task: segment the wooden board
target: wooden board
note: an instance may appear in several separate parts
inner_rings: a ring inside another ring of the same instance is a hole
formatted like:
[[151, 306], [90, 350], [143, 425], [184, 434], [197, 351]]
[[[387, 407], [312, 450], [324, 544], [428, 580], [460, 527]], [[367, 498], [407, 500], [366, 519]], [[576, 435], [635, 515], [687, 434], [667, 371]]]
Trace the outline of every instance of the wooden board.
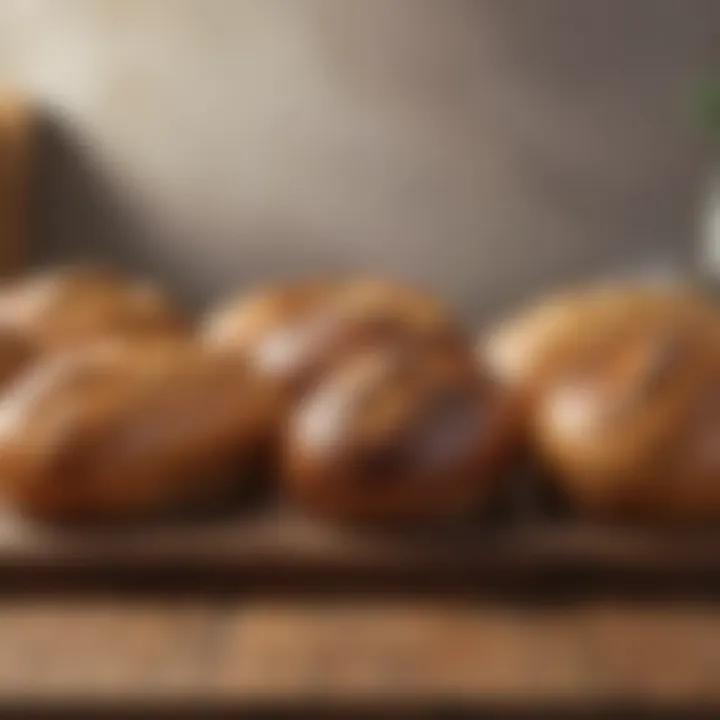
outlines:
[[304, 518], [286, 509], [230, 517], [109, 529], [62, 530], [36, 526], [7, 515], [0, 522], [0, 585], [5, 591], [93, 589], [119, 591], [327, 593], [331, 592], [458, 593], [489, 596], [544, 597], [609, 593], [648, 598], [679, 594], [720, 594], [720, 532], [716, 530], [674, 530], [589, 524], [571, 520], [481, 524], [422, 533], [387, 533], [341, 529]]

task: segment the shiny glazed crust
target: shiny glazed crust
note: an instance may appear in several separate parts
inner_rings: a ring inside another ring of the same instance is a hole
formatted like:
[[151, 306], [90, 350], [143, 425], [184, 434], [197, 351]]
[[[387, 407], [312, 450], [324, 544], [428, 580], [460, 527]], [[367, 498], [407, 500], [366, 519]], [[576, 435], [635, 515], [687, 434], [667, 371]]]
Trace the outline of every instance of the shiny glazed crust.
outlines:
[[641, 323], [644, 315], [652, 316], [666, 308], [673, 312], [676, 306], [689, 307], [704, 304], [704, 300], [687, 287], [678, 283], [648, 284], [638, 282], [608, 283], [571, 290], [555, 295], [500, 323], [493, 331], [479, 338], [476, 348], [477, 355], [495, 377], [505, 385], [518, 390], [530, 392], [559, 366], [572, 360], [573, 354], [607, 330], [626, 323]]
[[277, 380], [292, 390], [304, 389], [343, 359], [369, 347], [412, 341], [421, 341], [458, 333], [447, 310], [432, 297], [416, 289], [378, 279], [362, 279], [342, 282], [301, 283], [272, 289], [256, 295], [231, 301], [208, 317], [203, 334], [206, 342], [212, 347], [236, 352], [246, 358], [261, 373]]
[[547, 382], [539, 396], [533, 422], [538, 451], [557, 472], [558, 480], [567, 496], [582, 512], [603, 515], [626, 515], [690, 519], [720, 516], [720, 316], [717, 309], [696, 305], [688, 301], [646, 309], [634, 321], [631, 312], [614, 331], [598, 335], [594, 344], [587, 344]]
[[259, 445], [265, 441], [274, 409], [272, 392], [233, 361], [211, 355], [187, 340], [123, 341], [102, 342], [79, 350], [43, 358], [11, 385], [0, 402], [0, 493], [7, 504], [30, 516], [59, 521], [130, 517], [216, 496], [242, 482], [242, 471]]
[[290, 418], [285, 439], [282, 483], [295, 501], [309, 512], [332, 519], [374, 523], [442, 520], [470, 512], [486, 500], [500, 471], [510, 456], [514, 437], [511, 416], [496, 388], [475, 369], [469, 350], [449, 347], [418, 352], [406, 349], [382, 349], [358, 355], [339, 366], [307, 396]]
[[0, 332], [13, 334], [35, 354], [59, 350], [85, 342], [108, 338], [135, 338], [184, 334], [189, 331], [189, 322], [164, 293], [152, 284], [125, 279], [111, 272], [98, 268], [73, 267], [22, 278], [5, 285], [0, 291]]

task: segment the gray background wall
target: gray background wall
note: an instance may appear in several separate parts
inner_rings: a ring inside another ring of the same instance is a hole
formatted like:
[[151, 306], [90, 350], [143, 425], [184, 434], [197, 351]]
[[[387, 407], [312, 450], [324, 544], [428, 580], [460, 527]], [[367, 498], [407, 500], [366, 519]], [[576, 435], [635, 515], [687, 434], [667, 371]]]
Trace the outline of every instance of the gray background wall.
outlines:
[[691, 253], [699, 190], [707, 168], [707, 154], [688, 108], [696, 86], [720, 58], [720, 0], [0, 0], [0, 79], [24, 85], [52, 107], [42, 175], [42, 257], [103, 255], [158, 274], [200, 303], [255, 278], [340, 269], [374, 269], [411, 277], [447, 294], [465, 314], [478, 317], [557, 282], [652, 261], [686, 261]]

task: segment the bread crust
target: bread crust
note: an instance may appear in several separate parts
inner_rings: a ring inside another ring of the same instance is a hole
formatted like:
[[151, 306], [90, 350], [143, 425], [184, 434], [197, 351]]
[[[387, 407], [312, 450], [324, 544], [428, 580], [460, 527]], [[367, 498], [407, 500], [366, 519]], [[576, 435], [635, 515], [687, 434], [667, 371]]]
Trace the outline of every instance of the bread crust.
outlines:
[[513, 449], [513, 420], [496, 385], [477, 371], [468, 348], [450, 346], [417, 352], [394, 348], [361, 353], [337, 368], [305, 398], [290, 418], [285, 437], [282, 483], [291, 497], [308, 512], [336, 520], [367, 523], [433, 522], [464, 515], [478, 508], [488, 498]]
[[575, 506], [584, 513], [615, 516], [623, 515], [686, 519], [720, 516], [720, 315], [717, 308], [687, 296], [628, 306], [617, 322], [597, 328], [593, 341], [587, 340], [548, 373], [538, 391], [532, 419], [533, 434], [539, 453], [555, 470], [561, 487]]
[[54, 521], [96, 520], [133, 517], [219, 496], [242, 484], [243, 473], [260, 444], [266, 441], [274, 410], [272, 392], [234, 362], [208, 353], [190, 340], [157, 339], [141, 341], [106, 341], [42, 358], [11, 385], [0, 401], [0, 492], [5, 502], [26, 515]]
[[288, 389], [293, 399], [345, 359], [366, 348], [409, 342], [431, 341], [436, 337], [459, 333], [448, 311], [435, 298], [419, 289], [376, 278], [362, 278], [352, 280], [303, 282], [269, 289], [247, 297], [240, 296], [224, 304], [207, 318], [202, 333], [206, 343], [213, 348], [236, 353], [252, 364], [260, 373], [273, 378]]
[[162, 335], [178, 335], [189, 334], [191, 327], [186, 317], [167, 295], [152, 283], [127, 279], [112, 271], [103, 268], [74, 266], [58, 269], [20, 278], [4, 285], [0, 290], [0, 332], [11, 334], [28, 345], [29, 350], [37, 354], [56, 351], [105, 338], [141, 338]]

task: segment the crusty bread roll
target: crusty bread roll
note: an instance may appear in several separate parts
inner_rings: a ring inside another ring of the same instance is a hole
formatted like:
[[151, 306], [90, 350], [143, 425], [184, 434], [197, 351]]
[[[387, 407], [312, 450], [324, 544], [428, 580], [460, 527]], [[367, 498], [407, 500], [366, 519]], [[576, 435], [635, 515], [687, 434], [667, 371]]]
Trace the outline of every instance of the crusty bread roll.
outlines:
[[689, 518], [720, 516], [720, 315], [717, 309], [685, 298], [674, 303], [662, 302], [627, 308], [622, 323], [597, 334], [546, 379], [538, 396], [533, 418], [534, 437], [540, 453], [556, 471], [563, 490], [578, 509], [588, 514]]
[[688, 287], [679, 283], [625, 282], [609, 282], [568, 290], [540, 302], [500, 323], [493, 331], [479, 338], [476, 349], [479, 359], [499, 381], [511, 388], [530, 391], [561, 364], [571, 361], [573, 355], [604, 332], [627, 323], [641, 323], [644, 313], [653, 314], [667, 307], [704, 304], [704, 300]]
[[317, 309], [321, 303], [326, 302], [335, 286], [333, 282], [326, 280], [302, 280], [281, 285], [266, 287], [230, 298], [212, 311], [203, 324], [202, 333], [208, 345], [227, 349], [251, 358], [257, 347], [268, 335], [272, 335], [302, 320]]
[[203, 335], [209, 347], [236, 352], [245, 358], [264, 375], [271, 377], [290, 389], [302, 389], [343, 358], [365, 348], [399, 342], [422, 342], [457, 333], [448, 311], [434, 298], [417, 289], [378, 279], [360, 279], [352, 281], [338, 282], [302, 283], [269, 290], [254, 296], [232, 300], [210, 315], [205, 324]]
[[75, 350], [44, 357], [14, 382], [0, 399], [0, 498], [26, 515], [56, 521], [68, 521], [124, 518], [211, 497], [234, 486], [242, 476], [242, 469], [266, 438], [274, 412], [272, 392], [258, 379], [250, 376], [236, 361], [208, 353], [189, 340], [158, 339], [141, 341], [101, 341]]
[[189, 329], [187, 321], [166, 295], [151, 283], [127, 280], [109, 270], [83, 267], [55, 269], [15, 280], [0, 288], [0, 331], [16, 337], [27, 344], [34, 353], [51, 352], [106, 337], [135, 338], [184, 333]]
[[416, 351], [406, 347], [383, 348], [355, 355], [337, 367], [306, 396], [289, 420], [285, 436], [281, 481], [290, 496], [310, 513], [337, 520], [372, 523], [440, 520], [470, 512], [486, 499], [504, 462], [509, 458], [513, 438], [512, 417], [496, 387], [478, 372], [468, 348], [449, 345]]

